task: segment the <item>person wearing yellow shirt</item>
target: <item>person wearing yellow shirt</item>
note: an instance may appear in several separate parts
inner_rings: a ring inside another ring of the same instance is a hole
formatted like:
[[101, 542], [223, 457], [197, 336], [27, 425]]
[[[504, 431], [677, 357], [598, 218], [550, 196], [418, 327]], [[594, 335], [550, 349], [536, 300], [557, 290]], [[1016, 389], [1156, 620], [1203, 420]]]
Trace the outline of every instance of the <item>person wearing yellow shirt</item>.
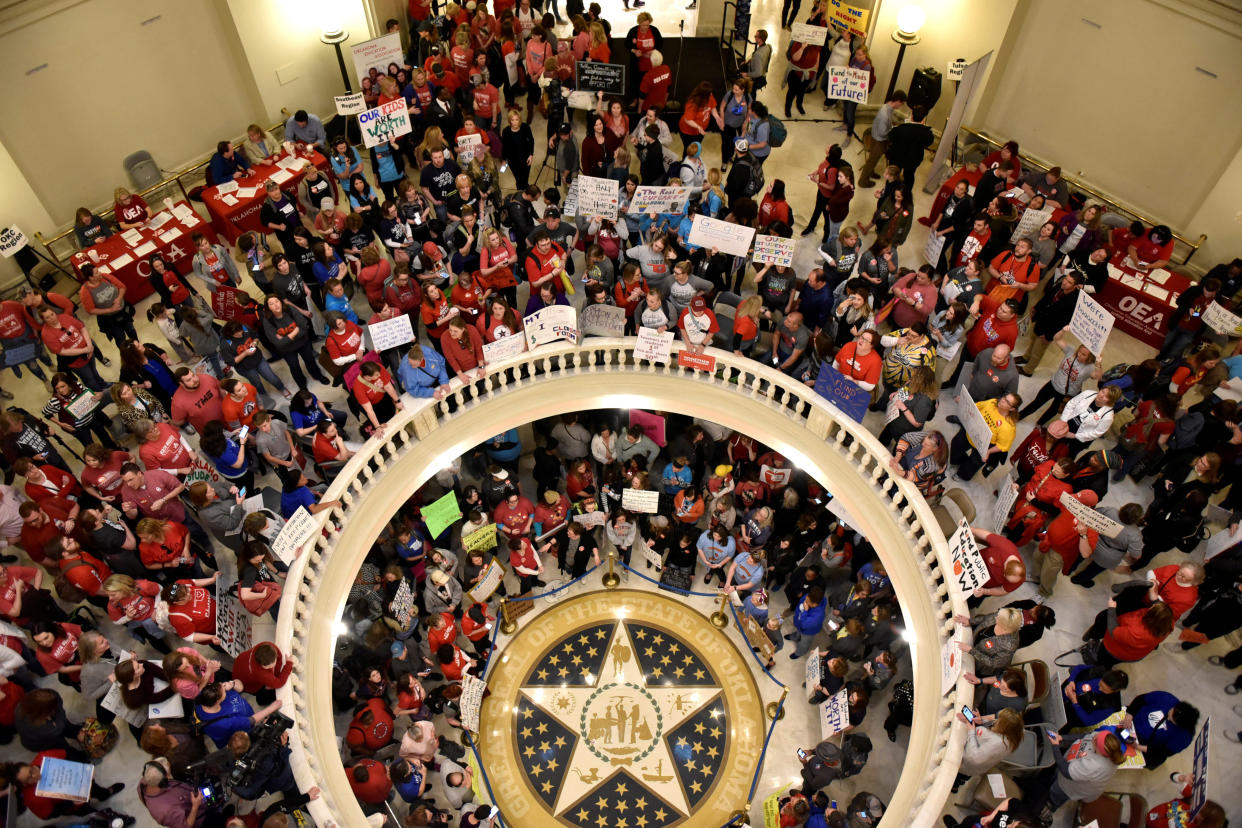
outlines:
[[1011, 393], [992, 400], [987, 400], [976, 403], [976, 407], [991, 431], [991, 439], [983, 455], [969, 438], [965, 428], [960, 429], [950, 445], [951, 461], [959, 467], [953, 478], [964, 482], [972, 479], [979, 470], [986, 467], [988, 473], [1005, 460], [1015, 438], [1018, 413], [1022, 401], [1019, 395]]

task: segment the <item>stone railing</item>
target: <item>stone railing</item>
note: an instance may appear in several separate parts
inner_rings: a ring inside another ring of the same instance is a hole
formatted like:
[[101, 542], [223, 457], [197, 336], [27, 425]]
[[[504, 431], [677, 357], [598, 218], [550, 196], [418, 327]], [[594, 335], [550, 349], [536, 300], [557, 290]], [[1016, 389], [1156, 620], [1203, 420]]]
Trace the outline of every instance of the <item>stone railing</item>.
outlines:
[[318, 825], [356, 826], [364, 820], [345, 776], [333, 719], [331, 673], [334, 645], [349, 588], [362, 561], [381, 528], [415, 490], [465, 450], [510, 427], [559, 413], [597, 408], [650, 408], [699, 417], [754, 435], [829, 488], [877, 550], [889, 573], [907, 625], [915, 694], [914, 722], [903, 769], [881, 826], [936, 826], [960, 762], [965, 729], [954, 713], [972, 700], [972, 687], [960, 678], [949, 693], [941, 693], [941, 652], [953, 640], [969, 640], [953, 623], [953, 613], [966, 613], [964, 597], [948, 576], [951, 570], [948, 547], [928, 504], [911, 483], [889, 472], [890, 455], [867, 429], [847, 418], [809, 388], [759, 362], [710, 348], [718, 370], [712, 375], [675, 365], [658, 365], [632, 359], [633, 338], [588, 338], [579, 346], [563, 343], [544, 346], [487, 368], [484, 379], [465, 385], [456, 380], [446, 400], [404, 398], [405, 408], [342, 469], [323, 499], [342, 503], [318, 516], [322, 530], [290, 569], [277, 627], [276, 643], [294, 658], [295, 669], [279, 696], [296, 725], [290, 732], [295, 776], [302, 789], [318, 785], [322, 795], [309, 806]]

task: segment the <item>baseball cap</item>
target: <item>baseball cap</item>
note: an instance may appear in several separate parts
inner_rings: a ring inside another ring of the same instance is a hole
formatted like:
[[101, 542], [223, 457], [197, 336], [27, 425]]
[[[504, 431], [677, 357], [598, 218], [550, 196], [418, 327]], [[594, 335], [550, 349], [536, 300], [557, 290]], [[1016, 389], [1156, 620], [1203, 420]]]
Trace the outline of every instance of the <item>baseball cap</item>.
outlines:
[[561, 218], [561, 211], [558, 207], [550, 206], [545, 209], [544, 214], [544, 219]]
[[437, 245], [431, 241], [426, 241], [423, 245], [422, 250], [425, 255], [432, 260], [437, 262], [443, 260], [443, 253]]
[[748, 152], [749, 148], [749, 142], [744, 138], [740, 138], [735, 141], [734, 145], [735, 151], [741, 153]]
[[727, 475], [732, 471], [733, 467], [732, 465], [722, 464], [715, 467], [715, 476], [719, 477], [723, 477]]
[[690, 309], [697, 313], [702, 313], [708, 308], [705, 299], [701, 296], [694, 296], [690, 302]]

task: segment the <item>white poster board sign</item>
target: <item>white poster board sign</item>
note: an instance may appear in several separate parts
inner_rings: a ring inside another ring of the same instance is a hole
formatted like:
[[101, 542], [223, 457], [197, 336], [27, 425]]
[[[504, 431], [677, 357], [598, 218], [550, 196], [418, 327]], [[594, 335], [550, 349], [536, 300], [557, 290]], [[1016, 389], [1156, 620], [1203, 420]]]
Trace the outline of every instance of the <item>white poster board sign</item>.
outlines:
[[334, 103], [337, 114], [343, 116], [356, 115], [366, 110], [365, 102], [363, 94], [357, 93], [338, 96], [334, 96]]
[[[505, 568], [493, 558], [482, 573], [482, 578], [467, 593], [475, 603], [483, 603], [499, 588], [505, 574]], [[494, 530], [496, 524], [491, 524]], [[489, 620], [488, 624], [494, 623]]]
[[285, 524], [280, 533], [272, 543], [272, 552], [283, 562], [289, 565], [293, 561], [297, 550], [306, 543], [317, 529], [317, 520], [303, 507], [299, 507]]
[[539, 345], [562, 340], [577, 344], [579, 340], [576, 311], [572, 306], [562, 305], [553, 305], [541, 309], [523, 319], [524, 334], [528, 348], [533, 349]]
[[958, 59], [948, 63], [946, 71], [946, 79], [952, 81], [961, 81], [964, 75], [965, 71], [970, 62], [965, 59]]
[[1204, 323], [1218, 333], [1228, 336], [1242, 336], [1242, 318], [1226, 309], [1217, 302], [1211, 302], [1203, 312], [1203, 319]]
[[460, 165], [464, 165], [468, 163], [483, 152], [483, 137], [481, 133], [461, 135], [457, 140], [458, 154], [456, 161]]
[[818, 648], [812, 648], [807, 654], [806, 659], [804, 683], [807, 702], [819, 691], [815, 687], [822, 681], [822, 662]]
[[779, 236], [759, 234], [755, 236], [754, 246], [753, 261], [757, 263], [768, 263], [786, 267], [791, 266], [794, 253], [795, 243], [793, 239]]
[[460, 720], [464, 728], [473, 733], [477, 734], [479, 730], [479, 716], [482, 702], [487, 686], [486, 682], [466, 672], [462, 677], [461, 686], [462, 692], [458, 702], [461, 714]]
[[596, 216], [615, 221], [617, 217], [619, 192], [620, 183], [614, 179], [585, 176], [579, 176], [577, 180], [577, 191], [578, 195], [577, 212], [584, 216]]
[[967, 597], [986, 583], [990, 576], [969, 524], [964, 518], [959, 521], [958, 528], [950, 539], [950, 551], [953, 568], [953, 576]]
[[578, 212], [578, 183], [579, 179], [575, 178], [570, 184], [561, 207], [563, 217], [576, 217]]
[[794, 22], [791, 27], [791, 38], [794, 42], [818, 46], [823, 46], [826, 42], [829, 29], [825, 26], [817, 26], [801, 22]]
[[725, 221], [695, 214], [692, 219], [692, 226], [688, 239], [689, 243], [710, 250], [714, 248], [721, 252], [737, 256], [747, 256], [755, 233], [755, 229]]
[[521, 333], [515, 333], [483, 345], [483, 350], [485, 362], [490, 365], [496, 362], [511, 358], [524, 352], [527, 344], [525, 336]]
[[404, 97], [380, 105], [374, 109], [366, 110], [357, 116], [365, 147], [372, 148], [384, 143], [392, 141], [411, 132], [412, 127]]
[[999, 485], [997, 500], [993, 510], [991, 525], [993, 532], [1000, 533], [1007, 522], [1011, 511], [1017, 499], [1019, 491], [1019, 487], [1012, 475]]
[[0, 230], [0, 254], [5, 258], [9, 258], [16, 254], [19, 250], [27, 246], [28, 242], [27, 238], [17, 226], [10, 226]]
[[[366, 83], [374, 86], [380, 77], [387, 75], [391, 64], [395, 64], [400, 68], [405, 62], [399, 33], [392, 33], [354, 45], [350, 49], [354, 64], [357, 89], [364, 89], [363, 79], [367, 79]], [[377, 87], [374, 92], [380, 92]]]
[[1093, 298], [1084, 290], [1079, 290], [1077, 302], [1070, 323], [1070, 332], [1075, 336], [1098, 358], [1102, 355], [1103, 348], [1113, 327], [1115, 321], [1111, 312]]
[[373, 350], [380, 351], [401, 346], [413, 341], [415, 337], [410, 320], [407, 314], [403, 313], [391, 319], [376, 323], [368, 324], [367, 329], [372, 341]]
[[216, 635], [220, 640], [220, 644], [231, 656], [235, 657], [245, 650], [251, 648], [251, 627], [253, 616], [242, 604], [239, 598], [234, 594], [227, 592], [227, 587], [221, 584], [218, 588], [216, 627]]
[[1023, 212], [1010, 238], [1010, 243], [1016, 243], [1019, 239], [1037, 236], [1040, 228], [1051, 219], [1054, 211], [1050, 209], [1035, 210], [1028, 208]]
[[1124, 528], [1121, 524], [1103, 515], [1094, 509], [1080, 502], [1068, 492], [1063, 492], [1058, 502], [1076, 518], [1080, 526], [1086, 529], [1094, 530], [1108, 538], [1115, 538]]
[[627, 488], [623, 490], [622, 503], [622, 508], [632, 512], [654, 514], [658, 512], [659, 502], [659, 492]]
[[957, 641], [951, 638], [943, 643], [941, 664], [942, 670], [942, 695], [949, 693], [956, 685], [962, 672], [963, 662], [963, 654], [957, 645]]
[[924, 246], [923, 255], [925, 262], [934, 266], [938, 263], [946, 242], [947, 236], [941, 236], [934, 232], [930, 232]]
[[598, 304], [583, 307], [579, 313], [579, 323], [583, 334], [587, 336], [594, 336], [617, 337], [623, 336], [625, 327], [626, 317], [624, 309], [613, 305]]
[[640, 548], [647, 563], [659, 571], [663, 565], [663, 556], [660, 550], [644, 543], [637, 544]]
[[1217, 555], [1234, 546], [1242, 541], [1242, 533], [1234, 534], [1230, 532], [1229, 528], [1225, 528], [1211, 536], [1207, 541], [1204, 547], [1205, 553], [1205, 562], [1212, 559]]
[[671, 347], [675, 336], [671, 330], [661, 333], [652, 328], [639, 327], [636, 344], [632, 352], [635, 359], [641, 359], [658, 363], [668, 363], [671, 355]]
[[821, 738], [826, 739], [845, 730], [849, 725], [849, 713], [848, 694], [846, 689], [842, 688], [839, 692], [820, 705]]
[[681, 186], [661, 186], [645, 185], [637, 187], [630, 204], [630, 212], [636, 214], [661, 213], [679, 213], [689, 200], [691, 192], [690, 188]]
[[868, 97], [871, 77], [868, 71], [851, 67], [828, 67], [828, 99], [837, 99], [855, 102], [861, 104], [865, 104]]
[[966, 386], [962, 385], [959, 389], [958, 415], [972, 444], [981, 456], [985, 457], [992, 440], [992, 432], [983, 416], [979, 411]]

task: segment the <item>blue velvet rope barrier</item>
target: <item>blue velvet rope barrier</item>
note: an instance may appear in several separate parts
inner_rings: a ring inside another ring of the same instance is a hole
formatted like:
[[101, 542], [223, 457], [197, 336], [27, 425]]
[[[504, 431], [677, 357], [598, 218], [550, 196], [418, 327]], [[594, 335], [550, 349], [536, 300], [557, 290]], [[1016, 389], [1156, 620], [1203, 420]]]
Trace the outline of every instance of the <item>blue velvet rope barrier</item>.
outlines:
[[480, 680], [486, 680], [487, 671], [490, 667], [492, 654], [495, 652], [495, 646], [500, 630], [500, 619], [498, 616], [491, 633], [487, 657], [479, 673]]
[[582, 580], [601, 565], [597, 564], [584, 572], [582, 575], [559, 587], [553, 590], [535, 595], [521, 597], [509, 598], [509, 602], [514, 602], [531, 601], [537, 599], [554, 595], [568, 588], [574, 584]]
[[715, 593], [698, 592], [685, 590], [662, 583], [634, 569], [619, 559], [618, 563], [626, 570], [635, 575], [656, 585], [660, 588], [684, 595], [690, 595], [715, 599], [719, 599], [719, 594]]
[[[487, 773], [473, 738], [468, 730], [463, 730], [470, 748], [474, 756], [480, 770], [488, 796], [499, 810], [499, 805], [492, 791]], [[499, 814], [496, 819], [497, 824], [503, 828], [504, 824], [503, 814]]]
[[[758, 653], [754, 651], [754, 648], [748, 648], [752, 650], [752, 655], [760, 666], [763, 672], [767, 676], [780, 687], [784, 690], [787, 686], [784, 683], [774, 677], [760, 658]], [[736, 608], [730, 600], [728, 605], [734, 620], [740, 630], [743, 629], [737, 614]], [[745, 641], [745, 634], [743, 630], [743, 637]], [[748, 646], [750, 641], [747, 641]]]
[[776, 723], [780, 720], [785, 701], [782, 697], [778, 702], [776, 713], [773, 717], [766, 736], [747, 799], [751, 802], [753, 802], [760, 775], [762, 771], [768, 747], [773, 734]]

